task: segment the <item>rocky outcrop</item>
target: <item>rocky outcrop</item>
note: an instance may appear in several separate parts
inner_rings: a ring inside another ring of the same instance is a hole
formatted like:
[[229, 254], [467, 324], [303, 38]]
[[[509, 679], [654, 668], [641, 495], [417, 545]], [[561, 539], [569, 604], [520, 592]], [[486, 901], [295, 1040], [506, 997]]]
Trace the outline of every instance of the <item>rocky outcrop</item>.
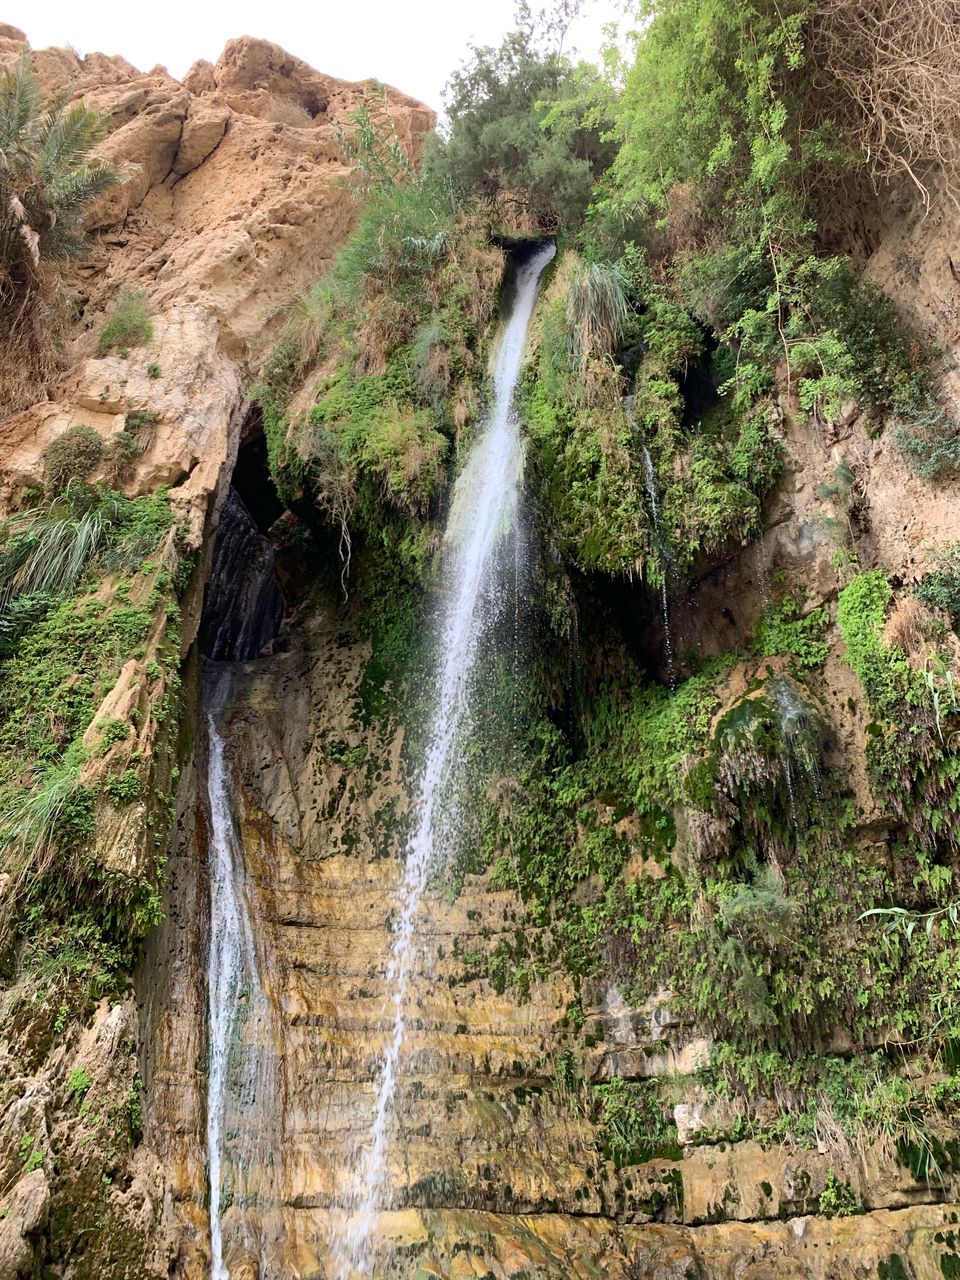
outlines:
[[236, 490], [231, 488], [220, 515], [202, 622], [198, 638], [201, 653], [214, 660], [238, 661], [258, 657], [277, 636], [283, 616], [283, 603], [274, 571], [273, 549], [268, 539], [260, 533]]
[[[121, 429], [123, 415], [137, 410], [157, 413], [160, 427], [127, 489], [144, 493], [165, 482], [192, 511], [194, 544], [198, 546], [211, 496], [235, 459], [238, 409], [272, 314], [324, 271], [353, 224], [357, 205], [335, 131], [373, 83], [350, 84], [322, 75], [274, 45], [247, 37], [229, 42], [217, 65], [198, 64], [180, 84], [160, 69], [142, 74], [123, 59], [46, 49], [33, 57], [45, 93], [83, 101], [106, 116], [109, 131], [100, 153], [129, 167], [128, 179], [93, 210], [94, 250], [68, 283], [83, 319], [65, 354], [67, 373], [50, 400], [0, 425], [0, 502], [40, 479], [42, 449], [68, 426], [85, 421], [107, 436]], [[122, 287], [144, 288], [154, 315], [155, 340], [122, 356], [94, 357], [102, 317]], [[399, 138], [415, 158], [435, 118], [429, 108], [389, 88], [384, 99]], [[0, 45], [0, 69], [11, 64], [24, 48], [20, 32], [8, 27]], [[148, 366], [159, 367], [159, 375], [147, 377]]]
[[[919, 1183], [888, 1149], [770, 1147], [725, 1138], [737, 1119], [706, 1103], [695, 1075], [711, 1045], [657, 1000], [633, 1010], [611, 984], [593, 980], [583, 992], [586, 1039], [572, 1035], [565, 1014], [576, 992], [562, 968], [538, 976], [526, 993], [495, 988], [484, 960], [523, 926], [523, 906], [512, 892], [492, 889], [486, 876], [469, 876], [456, 901], [433, 892], [418, 922], [419, 951], [406, 1008], [408, 1036], [388, 1182], [394, 1208], [381, 1219], [379, 1275], [430, 1277], [650, 1277], [871, 1277], [896, 1254], [919, 1280], [930, 1258], [953, 1253], [947, 1240], [960, 1182]], [[281, 1274], [328, 1275], [343, 1206], [369, 1134], [384, 1039], [388, 960], [408, 793], [400, 727], [368, 722], [360, 696], [369, 653], [349, 606], [324, 605], [286, 634], [282, 653], [235, 667], [225, 731], [265, 989], [277, 1019], [278, 1083], [283, 1135], [273, 1199], [259, 1208], [260, 1251]], [[202, 1128], [204, 1078], [192, 1069], [204, 1033], [203, 934], [208, 830], [202, 781], [182, 790], [165, 923], [155, 943], [155, 972], [166, 976], [152, 991], [149, 1135], [165, 1150], [183, 1242], [183, 1274], [200, 1280], [209, 1265]], [[673, 1078], [684, 1148], [618, 1167], [609, 1157], [590, 1100], [592, 1086], [616, 1076]], [[821, 1195], [836, 1179], [854, 1188], [863, 1211], [851, 1218], [813, 1218]], [[236, 1206], [223, 1216], [228, 1263], [245, 1257]], [[231, 1158], [238, 1161], [257, 1135], [232, 1135]], [[581, 1074], [565, 1083], [558, 1064], [570, 1050]]]
[[[274, 315], [328, 267], [356, 217], [357, 203], [336, 131], [373, 84], [349, 84], [318, 73], [272, 44], [246, 37], [230, 42], [216, 65], [198, 64], [180, 84], [160, 67], [142, 73], [122, 58], [54, 49], [34, 52], [33, 62], [45, 95], [83, 102], [104, 114], [107, 132], [99, 153], [127, 167], [127, 179], [91, 210], [92, 252], [64, 276], [64, 293], [78, 319], [67, 335], [61, 376], [43, 402], [0, 422], [0, 511], [16, 506], [23, 490], [42, 482], [46, 446], [70, 427], [86, 423], [110, 443], [124, 432], [128, 448], [122, 473], [100, 472], [131, 496], [169, 486], [177, 527], [151, 563], [124, 590], [153, 617], [146, 640], [130, 655], [85, 735], [82, 781], [99, 794], [92, 857], [103, 873], [146, 885], [155, 875], [158, 847], [170, 819], [165, 805], [177, 771], [176, 677], [157, 650], [165, 629], [164, 604], [178, 557], [195, 568], [183, 609], [183, 654], [194, 644], [217, 521], [235, 464], [245, 414], [243, 403]], [[0, 997], [0, 1277], [33, 1276], [51, 1257], [64, 1278], [166, 1276], [181, 1242], [162, 1225], [172, 1223], [165, 1164], [141, 1141], [137, 1019], [130, 1003], [57, 1008], [49, 986], [3, 951], [20, 976]], [[124, 288], [142, 290], [154, 329], [149, 343], [100, 354], [97, 341], [106, 315]], [[435, 117], [428, 108], [391, 88], [384, 99], [398, 136], [415, 159]], [[136, 798], [121, 806], [109, 804], [100, 789], [109, 770], [135, 780]], [[26, 43], [22, 31], [0, 24], [0, 73], [21, 58]], [[77, 971], [97, 990], [96, 958], [77, 957]], [[123, 742], [103, 741], [103, 725], [129, 726]], [[190, 1058], [190, 1071], [203, 1073], [203, 1036]], [[280, 606], [277, 596], [260, 603], [274, 628]], [[201, 1186], [202, 1164], [190, 1184]]]

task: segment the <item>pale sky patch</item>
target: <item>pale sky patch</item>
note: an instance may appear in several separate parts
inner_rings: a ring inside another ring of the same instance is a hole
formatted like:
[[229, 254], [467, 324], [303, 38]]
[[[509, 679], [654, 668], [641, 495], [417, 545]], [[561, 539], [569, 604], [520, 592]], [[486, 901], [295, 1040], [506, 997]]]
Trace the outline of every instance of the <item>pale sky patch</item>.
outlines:
[[[228, 5], [205, 5], [202, 0], [168, 0], [164, 3], [145, 3], [141, 0], [98, 0], [90, 5], [71, 0], [8, 0], [1, 19], [23, 29], [34, 48], [71, 45], [80, 53], [120, 54], [143, 71], [160, 64], [179, 79], [197, 59], [216, 60], [228, 39], [245, 34], [270, 40], [323, 72], [348, 80], [376, 78], [439, 108], [445, 80], [464, 57], [469, 43], [496, 44], [513, 25], [513, 0], [482, 0], [465, 6], [449, 0], [327, 0], [311, 5], [283, 0], [236, 0]], [[588, 0], [587, 11], [572, 29], [568, 42], [584, 57], [594, 60], [603, 41], [603, 26], [622, 12], [623, 0]]]

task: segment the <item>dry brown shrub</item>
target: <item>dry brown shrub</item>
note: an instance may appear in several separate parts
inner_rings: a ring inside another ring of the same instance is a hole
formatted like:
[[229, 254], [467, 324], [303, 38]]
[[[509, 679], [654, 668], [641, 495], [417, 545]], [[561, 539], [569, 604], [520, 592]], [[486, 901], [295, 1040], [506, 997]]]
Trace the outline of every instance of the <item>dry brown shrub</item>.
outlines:
[[943, 170], [952, 197], [958, 198], [957, 170], [960, 159], [960, 3], [956, 0], [918, 0], [910, 5], [901, 0], [821, 0], [811, 27], [811, 49], [816, 63], [834, 83], [817, 87], [818, 101], [811, 103], [814, 116], [830, 116], [846, 130], [866, 156], [873, 175], [882, 181], [906, 173], [919, 190], [925, 203], [929, 203], [928, 176], [936, 168]]
[[436, 391], [446, 395], [449, 391], [451, 383], [451, 373], [450, 350], [445, 342], [436, 342], [431, 347], [423, 372], [423, 378], [426, 385]]
[[393, 404], [384, 407], [390, 417], [390, 422], [368, 440], [366, 450], [370, 461], [381, 474], [383, 498], [414, 516], [425, 515], [433, 496], [440, 486], [447, 441], [436, 431], [422, 423], [414, 409]]
[[356, 332], [358, 353], [355, 370], [357, 376], [383, 373], [387, 366], [387, 353], [408, 339], [416, 320], [416, 316], [405, 303], [389, 293], [378, 293], [364, 306], [361, 322]]
[[925, 646], [925, 629], [924, 622], [929, 620], [926, 609], [912, 594], [898, 600], [891, 611], [884, 628], [884, 640], [887, 645], [898, 647], [910, 658]]
[[502, 249], [490, 243], [476, 218], [464, 218], [456, 225], [445, 270], [434, 274], [426, 284], [432, 304], [439, 307], [446, 301], [451, 279], [467, 287], [464, 309], [474, 329], [479, 333], [485, 329], [495, 310], [504, 268], [504, 253]]
[[50, 300], [56, 296], [53, 287], [45, 278], [18, 285], [0, 270], [0, 420], [15, 413], [44, 398], [61, 365], [55, 340], [61, 329], [62, 318]]
[[459, 384], [452, 399], [451, 410], [453, 421], [459, 433], [475, 415], [477, 407], [477, 396], [476, 387], [470, 378], [464, 378]]
[[619, 408], [622, 398], [621, 378], [618, 369], [610, 358], [590, 358], [584, 362], [581, 372], [581, 388], [586, 404], [591, 407]]
[[690, 181], [675, 184], [667, 193], [663, 232], [666, 253], [671, 257], [698, 252], [704, 247], [705, 223], [698, 203], [696, 183]]
[[264, 102], [263, 119], [269, 122], [288, 125], [299, 128], [315, 128], [315, 120], [302, 104], [292, 99], [273, 94], [268, 94]]
[[906, 656], [911, 666], [916, 670], [923, 670], [932, 661], [936, 666], [948, 656], [948, 664], [960, 670], [960, 641], [950, 632], [943, 633], [936, 614], [913, 595], [909, 593], [896, 601], [884, 625], [883, 638], [887, 645], [899, 648]]

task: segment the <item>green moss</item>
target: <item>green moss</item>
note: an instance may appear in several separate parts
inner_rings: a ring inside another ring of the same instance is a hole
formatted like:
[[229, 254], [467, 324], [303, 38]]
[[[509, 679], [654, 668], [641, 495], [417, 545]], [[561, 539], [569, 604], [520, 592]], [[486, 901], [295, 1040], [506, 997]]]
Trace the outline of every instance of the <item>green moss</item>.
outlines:
[[878, 1261], [878, 1280], [912, 1280], [912, 1273], [907, 1271], [900, 1254], [892, 1253], [884, 1260]]
[[[667, 1117], [668, 1111], [661, 1097], [659, 1084], [655, 1081], [630, 1081], [616, 1078], [608, 1084], [593, 1086], [594, 1111], [605, 1158], [613, 1160], [617, 1167], [644, 1163], [655, 1158], [681, 1159], [683, 1154], [677, 1143], [677, 1128]], [[681, 1180], [679, 1209], [682, 1214], [682, 1184]]]

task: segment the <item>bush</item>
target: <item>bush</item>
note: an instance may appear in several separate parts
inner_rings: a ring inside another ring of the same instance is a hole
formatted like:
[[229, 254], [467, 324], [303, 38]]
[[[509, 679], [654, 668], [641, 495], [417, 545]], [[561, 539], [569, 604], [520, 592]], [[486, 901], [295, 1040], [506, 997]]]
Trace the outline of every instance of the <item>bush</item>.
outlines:
[[63, 492], [72, 480], [87, 480], [103, 458], [104, 444], [102, 437], [90, 426], [81, 424], [70, 428], [54, 440], [47, 448], [44, 455], [44, 486], [48, 496], [56, 496]]
[[154, 328], [147, 307], [147, 297], [143, 290], [128, 287], [123, 289], [101, 330], [98, 341], [98, 355], [102, 357], [116, 347], [122, 353], [131, 347], [144, 345], [153, 340]]
[[112, 479], [119, 482], [125, 481], [130, 475], [137, 460], [142, 452], [142, 447], [136, 436], [124, 429], [115, 435], [109, 443], [107, 457], [109, 472]]
[[948, 613], [955, 628], [960, 620], [960, 543], [947, 544], [937, 554], [935, 558], [936, 568], [924, 577], [916, 589], [916, 596], [928, 606], [941, 609]]
[[[613, 156], [604, 134], [603, 94], [597, 73], [582, 67], [575, 70], [567, 59], [549, 49], [531, 23], [526, 30], [511, 31], [498, 47], [473, 48], [471, 61], [453, 74], [446, 94], [450, 134], [427, 159], [428, 170], [461, 196], [488, 201], [509, 224], [519, 219], [551, 230], [577, 224], [591, 199], [594, 182]], [[594, 90], [598, 90], [595, 101], [585, 105]]]
[[767, 657], [789, 655], [795, 658], [798, 666], [804, 668], [820, 668], [826, 659], [829, 646], [823, 635], [830, 621], [827, 606], [821, 606], [804, 616], [801, 605], [790, 596], [778, 606], [771, 606], [764, 611], [758, 624], [754, 644], [754, 651], [758, 656]]

